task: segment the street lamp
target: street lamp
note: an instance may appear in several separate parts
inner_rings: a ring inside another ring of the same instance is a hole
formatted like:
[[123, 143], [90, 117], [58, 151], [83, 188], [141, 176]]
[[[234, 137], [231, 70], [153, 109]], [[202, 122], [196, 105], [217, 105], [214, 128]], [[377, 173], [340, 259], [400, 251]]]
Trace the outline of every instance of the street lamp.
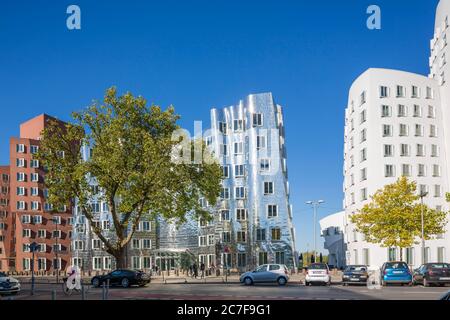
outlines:
[[317, 246], [316, 238], [316, 233], [317, 213], [317, 209], [319, 205], [324, 203], [326, 201], [322, 200], [317, 200], [319, 201], [307, 201], [306, 204], [310, 205], [313, 207], [314, 217], [314, 262], [316, 262]]
[[428, 194], [429, 193], [425, 191], [421, 191], [420, 195], [419, 195], [421, 199], [421, 238], [422, 260], [422, 264], [426, 263], [425, 262], [425, 245], [424, 226], [424, 207], [423, 198], [427, 196]]
[[32, 274], [31, 285], [31, 295], [34, 295], [35, 289], [35, 279], [34, 272], [35, 266], [34, 268], [35, 256], [35, 252], [38, 250], [39, 246], [36, 242], [33, 242], [30, 246], [30, 250], [32, 253], [31, 270]]

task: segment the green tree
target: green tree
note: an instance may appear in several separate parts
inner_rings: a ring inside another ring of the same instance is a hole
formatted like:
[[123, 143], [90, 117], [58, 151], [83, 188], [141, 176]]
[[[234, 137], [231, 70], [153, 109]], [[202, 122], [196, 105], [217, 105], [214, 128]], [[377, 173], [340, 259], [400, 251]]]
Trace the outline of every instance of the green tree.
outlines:
[[409, 181], [406, 177], [402, 177], [395, 183], [387, 185], [382, 189], [377, 191], [371, 198], [371, 202], [367, 204], [357, 213], [352, 216], [351, 221], [356, 225], [356, 231], [363, 234], [367, 242], [381, 245], [383, 247], [393, 247], [400, 248], [400, 257], [403, 261], [403, 253], [401, 249], [410, 247], [414, 244], [418, 244], [417, 240], [421, 238], [421, 215], [422, 209], [424, 214], [424, 236], [426, 240], [432, 239], [433, 236], [444, 233], [447, 222], [446, 217], [447, 213], [432, 209], [425, 205], [422, 206], [419, 201], [420, 197], [416, 192], [416, 183]]
[[[95, 102], [85, 110], [73, 113], [73, 122], [63, 126], [52, 121], [44, 131], [38, 156], [46, 170], [45, 185], [49, 192], [48, 202], [56, 208], [66, 205], [73, 205], [73, 200], [78, 199], [77, 204], [91, 224], [92, 230], [104, 244], [106, 252], [115, 257], [118, 268], [125, 267], [125, 248], [132, 238], [139, 222], [142, 218], [154, 219], [158, 216], [168, 219], [174, 219], [180, 223], [186, 221], [186, 214], [192, 212], [196, 218], [210, 219], [212, 214], [201, 206], [200, 199], [204, 198], [214, 205], [220, 193], [222, 171], [201, 139], [186, 141], [186, 138], [176, 134], [179, 129], [177, 122], [179, 118], [172, 106], [164, 111], [156, 105], [149, 106], [143, 97], [135, 97], [129, 93], [118, 97], [114, 87], [107, 90], [103, 104]], [[114, 237], [110, 239], [103, 234], [101, 229], [94, 224], [95, 216], [91, 201], [98, 196], [107, 203], [112, 217]], [[176, 160], [189, 158], [193, 160], [195, 148], [200, 141], [200, 152], [207, 161], [197, 162]], [[83, 161], [80, 145], [86, 145], [91, 151], [91, 156], [88, 161]], [[180, 143], [190, 147], [189, 151], [176, 149]], [[92, 188], [92, 180], [98, 187]]]

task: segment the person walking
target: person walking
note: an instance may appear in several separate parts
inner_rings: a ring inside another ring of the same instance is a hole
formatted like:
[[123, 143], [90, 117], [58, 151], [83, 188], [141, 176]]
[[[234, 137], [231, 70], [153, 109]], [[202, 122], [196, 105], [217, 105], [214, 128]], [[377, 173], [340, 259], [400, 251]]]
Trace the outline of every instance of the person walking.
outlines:
[[202, 261], [200, 268], [201, 272], [201, 278], [202, 280], [205, 276], [205, 265]]
[[198, 267], [196, 263], [194, 263], [193, 267], [194, 275], [195, 279], [197, 279], [198, 275]]

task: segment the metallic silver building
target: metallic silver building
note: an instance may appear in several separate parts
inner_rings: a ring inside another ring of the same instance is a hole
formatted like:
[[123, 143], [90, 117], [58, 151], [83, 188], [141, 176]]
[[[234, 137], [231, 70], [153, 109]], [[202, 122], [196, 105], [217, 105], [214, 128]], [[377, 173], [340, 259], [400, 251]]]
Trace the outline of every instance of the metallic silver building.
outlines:
[[207, 143], [218, 157], [224, 173], [223, 189], [215, 217], [215, 233], [218, 263], [223, 267], [244, 270], [266, 263], [283, 263], [294, 269], [295, 233], [292, 223], [292, 208], [289, 202], [289, 190], [285, 136], [282, 107], [275, 103], [271, 93], [250, 95], [238, 104], [220, 110], [211, 109], [211, 129], [206, 138]]

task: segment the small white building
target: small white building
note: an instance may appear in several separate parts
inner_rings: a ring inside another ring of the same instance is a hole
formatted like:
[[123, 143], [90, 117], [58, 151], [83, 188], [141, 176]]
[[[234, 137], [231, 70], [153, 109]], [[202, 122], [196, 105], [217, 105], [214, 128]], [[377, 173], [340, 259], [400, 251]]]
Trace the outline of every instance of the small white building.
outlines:
[[346, 262], [345, 254], [346, 250], [343, 233], [345, 226], [345, 210], [328, 216], [320, 220], [321, 235], [324, 239], [324, 248], [329, 251], [328, 258], [328, 264], [337, 268], [341, 268], [345, 266]]

